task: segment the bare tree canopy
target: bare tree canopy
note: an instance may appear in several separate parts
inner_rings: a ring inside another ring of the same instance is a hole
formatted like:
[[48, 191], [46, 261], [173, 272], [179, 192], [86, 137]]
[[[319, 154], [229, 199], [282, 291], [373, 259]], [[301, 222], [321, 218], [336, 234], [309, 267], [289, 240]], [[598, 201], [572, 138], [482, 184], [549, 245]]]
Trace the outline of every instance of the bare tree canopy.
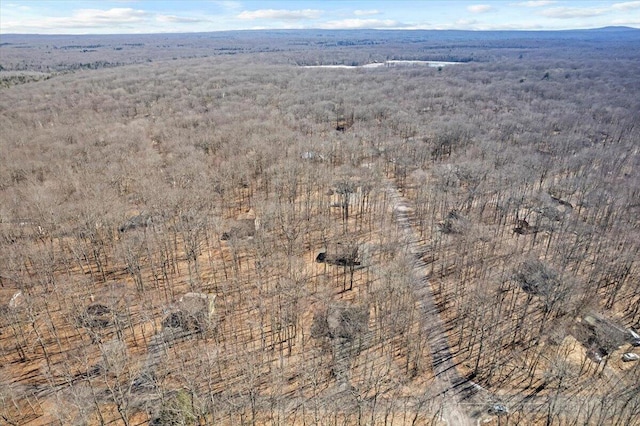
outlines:
[[640, 269], [640, 125], [640, 38], [638, 29], [613, 28], [563, 32], [351, 31], [305, 30], [127, 36], [24, 36], [4, 33], [0, 45], [0, 424], [23, 425], [57, 424], [392, 425], [491, 424], [632, 425], [640, 419]]

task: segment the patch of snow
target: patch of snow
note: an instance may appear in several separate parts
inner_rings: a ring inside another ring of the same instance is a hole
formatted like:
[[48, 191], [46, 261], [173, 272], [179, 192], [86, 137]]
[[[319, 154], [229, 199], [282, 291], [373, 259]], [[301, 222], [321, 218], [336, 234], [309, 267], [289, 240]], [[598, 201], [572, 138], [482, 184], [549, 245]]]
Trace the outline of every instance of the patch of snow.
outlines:
[[323, 68], [342, 69], [352, 69], [359, 68], [359, 66], [339, 65], [312, 65], [310, 66], [302, 66], [302, 68]]
[[9, 302], [9, 307], [13, 309], [17, 307], [20, 303], [22, 297], [22, 293], [23, 292], [19, 291], [12, 296]]
[[341, 64], [333, 65], [314, 65], [302, 66], [302, 68], [317, 68], [340, 69], [377, 68], [399, 66], [418, 66], [441, 67], [452, 65], [464, 64], [465, 62], [435, 61], [409, 60], [388, 60], [390, 61], [372, 63], [361, 65], [345, 65]]
[[424, 65], [432, 67], [438, 67], [451, 65], [462, 64], [464, 63], [462, 62], [435, 61], [405, 60], [391, 60], [385, 62], [385, 65], [393, 66], [398, 65], [408, 65], [413, 66], [420, 65]]

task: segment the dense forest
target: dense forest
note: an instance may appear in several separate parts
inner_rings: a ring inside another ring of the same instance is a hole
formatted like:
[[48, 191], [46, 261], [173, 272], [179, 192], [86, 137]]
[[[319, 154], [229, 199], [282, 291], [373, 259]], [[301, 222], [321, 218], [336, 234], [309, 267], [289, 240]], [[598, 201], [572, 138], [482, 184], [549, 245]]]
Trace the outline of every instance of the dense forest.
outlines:
[[465, 424], [640, 425], [640, 119], [640, 29], [608, 28], [599, 30], [554, 32], [369, 31], [255, 31], [201, 34], [122, 36], [3, 36], [0, 45], [0, 424], [245, 425], [422, 425]]

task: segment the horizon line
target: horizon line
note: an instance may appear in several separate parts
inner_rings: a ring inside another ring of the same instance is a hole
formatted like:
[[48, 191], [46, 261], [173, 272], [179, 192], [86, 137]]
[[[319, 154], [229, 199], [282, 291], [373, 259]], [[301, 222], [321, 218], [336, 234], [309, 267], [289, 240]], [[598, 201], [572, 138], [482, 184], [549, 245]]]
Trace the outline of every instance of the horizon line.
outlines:
[[626, 30], [633, 30], [640, 31], [640, 27], [636, 27], [624, 25], [620, 26], [612, 25], [611, 26], [580, 28], [554, 29], [483, 29], [427, 28], [335, 28], [328, 29], [324, 28], [282, 28], [260, 29], [243, 29], [221, 30], [198, 31], [188, 32], [181, 31], [173, 32], [138, 32], [104, 33], [24, 33], [15, 32], [9, 33], [3, 33], [0, 29], [0, 36], [113, 36], [136, 35], [166, 35], [224, 33], [253, 32], [279, 32], [283, 31], [302, 32], [316, 31], [331, 32], [355, 32], [362, 31], [401, 32], [399, 31], [412, 32], [426, 31], [435, 32], [460, 32], [479, 33], [500, 32], [504, 33], [511, 32], [517, 33], [532, 32], [559, 32], [582, 31], [605, 30], [609, 29]]

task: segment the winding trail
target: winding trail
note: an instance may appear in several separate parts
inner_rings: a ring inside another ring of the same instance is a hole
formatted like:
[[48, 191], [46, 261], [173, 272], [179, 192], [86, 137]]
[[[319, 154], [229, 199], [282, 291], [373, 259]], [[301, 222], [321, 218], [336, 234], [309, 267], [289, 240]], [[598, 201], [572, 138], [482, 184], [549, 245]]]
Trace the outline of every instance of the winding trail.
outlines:
[[433, 371], [436, 378], [436, 390], [442, 399], [442, 406], [441, 419], [451, 426], [471, 426], [476, 422], [466, 413], [461, 404], [463, 397], [458, 388], [462, 385], [468, 384], [466, 379], [459, 375], [454, 363], [450, 347], [447, 338], [446, 328], [435, 305], [433, 293], [427, 279], [427, 266], [421, 258], [420, 237], [416, 230], [412, 227], [409, 216], [411, 209], [408, 202], [400, 193], [397, 187], [389, 180], [386, 187], [387, 193], [392, 205], [394, 218], [408, 255], [412, 257], [414, 264], [412, 271], [412, 289], [419, 306], [422, 316], [422, 323], [427, 336], [431, 354]]

